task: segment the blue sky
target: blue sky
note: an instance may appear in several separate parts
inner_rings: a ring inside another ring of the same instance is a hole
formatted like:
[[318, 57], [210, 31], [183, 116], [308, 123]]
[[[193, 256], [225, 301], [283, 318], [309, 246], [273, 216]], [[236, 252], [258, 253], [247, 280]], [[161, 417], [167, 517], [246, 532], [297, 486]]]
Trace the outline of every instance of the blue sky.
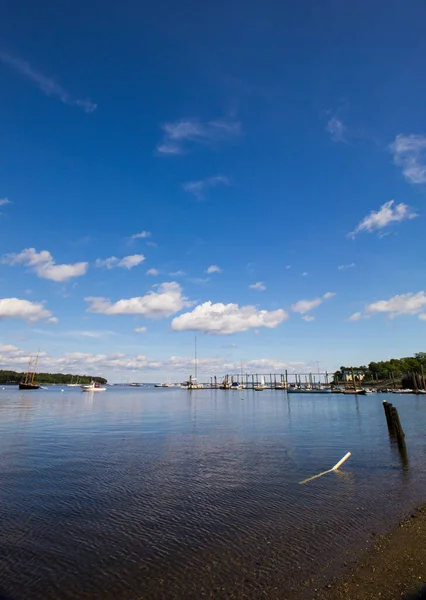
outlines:
[[241, 359], [249, 372], [294, 370], [329, 369], [423, 351], [426, 317], [424, 218], [426, 184], [425, 63], [425, 4], [416, 0], [406, 7], [397, 2], [284, 2], [148, 3], [40, 2], [4, 2], [0, 14], [0, 130], [2, 135], [0, 173], [0, 367], [22, 368], [30, 351], [42, 348], [41, 369], [102, 374], [114, 381], [182, 379], [192, 370], [194, 334], [198, 336], [201, 373], [207, 377], [240, 367]]

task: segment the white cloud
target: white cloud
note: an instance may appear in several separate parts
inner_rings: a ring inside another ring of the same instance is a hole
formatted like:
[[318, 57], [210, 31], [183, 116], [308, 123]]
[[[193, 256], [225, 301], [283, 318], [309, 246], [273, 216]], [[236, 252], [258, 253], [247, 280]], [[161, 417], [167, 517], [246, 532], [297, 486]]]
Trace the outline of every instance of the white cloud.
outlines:
[[205, 272], [208, 274], [219, 273], [223, 272], [222, 271], [222, 269], [217, 265], [212, 265], [208, 267]]
[[11, 202], [8, 198], [7, 198], [0, 198], [0, 206], [4, 206], [12, 203]]
[[353, 263], [347, 264], [343, 264], [338, 266], [337, 269], [340, 270], [346, 270], [352, 268], [353, 268], [357, 265], [354, 262]]
[[286, 266], [285, 269], [287, 270], [291, 268], [291, 265], [290, 264]]
[[63, 104], [71, 106], [76, 106], [83, 109], [87, 113], [93, 112], [98, 106], [87, 99], [82, 100], [73, 96], [60, 85], [52, 79], [37, 71], [27, 62], [21, 59], [4, 52], [0, 51], [0, 61], [32, 82], [47, 96], [57, 97]]
[[328, 292], [321, 297], [310, 300], [301, 300], [291, 305], [292, 311], [300, 314], [304, 314], [317, 307], [323, 303], [323, 301], [332, 298], [336, 293]]
[[139, 232], [141, 233], [133, 234], [131, 237], [131, 239], [145, 239], [151, 237], [151, 233], [148, 231], [144, 231], [146, 230]]
[[101, 297], [89, 297], [84, 300], [89, 303], [88, 312], [110, 315], [142, 315], [152, 318], [161, 318], [170, 316], [178, 312], [184, 308], [193, 305], [183, 294], [181, 286], [175, 282], [167, 282], [158, 286], [158, 291], [152, 291], [144, 296], [125, 299], [112, 303], [109, 299]]
[[394, 162], [397, 166], [402, 168], [402, 171], [405, 177], [410, 183], [417, 184], [422, 184], [426, 183], [426, 136], [412, 134], [408, 135], [401, 134], [396, 136], [394, 143], [390, 147], [394, 158]]
[[220, 184], [225, 185], [229, 185], [229, 179], [224, 176], [215, 176], [201, 180], [184, 183], [182, 187], [186, 191], [192, 194], [199, 200], [203, 200], [205, 197], [205, 192], [210, 188], [215, 187]]
[[[194, 357], [188, 356], [172, 356], [164, 360], [152, 359], [143, 354], [133, 355], [118, 353], [93, 354], [76, 352], [58, 356], [50, 356], [45, 352], [39, 352], [39, 364], [41, 368], [53, 372], [62, 372], [80, 374], [88, 373], [94, 376], [105, 375], [109, 380], [121, 373], [123, 379], [129, 378], [128, 372], [137, 370], [140, 374], [146, 373], [145, 377], [152, 377], [152, 373], [162, 371], [168, 374], [176, 374], [176, 380], [187, 378], [188, 374], [194, 371]], [[307, 367], [306, 363], [300, 362], [288, 362], [271, 358], [257, 358], [244, 362], [244, 373], [272, 373], [295, 372]], [[198, 370], [201, 375], [200, 380], [209, 378], [213, 375], [221, 376], [226, 373], [240, 373], [240, 362], [227, 361], [224, 357], [201, 357], [198, 361]], [[29, 352], [12, 345], [0, 345], [0, 368], [22, 371], [28, 366]]]
[[426, 313], [423, 313], [419, 314], [419, 319], [422, 320], [426, 321]]
[[347, 320], [356, 321], [362, 318], [368, 318], [376, 314], [387, 314], [390, 318], [394, 318], [405, 315], [417, 315], [422, 320], [426, 319], [424, 312], [426, 308], [426, 291], [422, 291], [415, 293], [408, 293], [394, 296], [387, 300], [380, 300], [366, 305], [364, 312], [356, 312]]
[[107, 336], [115, 335], [115, 331], [101, 330], [94, 331], [90, 330], [72, 330], [70, 331], [61, 332], [60, 335], [67, 335], [73, 337], [83, 337], [97, 339]]
[[120, 268], [132, 269], [140, 264], [145, 260], [145, 256], [140, 254], [126, 256], [121, 259], [114, 256], [110, 257], [106, 259], [97, 259], [95, 263], [97, 267], [102, 267], [107, 269]]
[[310, 274], [307, 272], [303, 272], [302, 275], [304, 277], [308, 276]]
[[354, 231], [350, 232], [347, 236], [354, 238], [359, 232], [371, 232], [382, 229], [394, 222], [399, 222], [412, 219], [418, 216], [416, 213], [411, 212], [411, 209], [406, 204], [401, 203], [394, 206], [394, 200], [390, 200], [382, 205], [379, 211], [373, 211], [362, 220], [357, 226]]
[[148, 328], [143, 326], [141, 327], [140, 327], [133, 329], [134, 332], [141, 333], [146, 333], [147, 329]]
[[265, 291], [266, 289], [266, 287], [263, 282], [257, 282], [248, 286], [249, 288], [258, 291]]
[[314, 316], [306, 315], [302, 317], [302, 319], [308, 322], [311, 322], [315, 320], [315, 317]]
[[148, 275], [154, 276], [158, 276], [159, 274], [159, 270], [155, 268], [151, 268], [145, 273]]
[[224, 142], [237, 136], [241, 133], [241, 123], [231, 119], [221, 119], [205, 122], [195, 119], [188, 119], [179, 121], [166, 123], [162, 126], [163, 134], [163, 139], [157, 147], [157, 151], [161, 154], [168, 155], [176, 155], [183, 154], [188, 148], [197, 144], [208, 145]]
[[335, 141], [345, 141], [346, 130], [345, 126], [341, 120], [334, 116], [328, 121], [326, 128], [327, 132], [330, 134], [331, 138]]
[[366, 312], [371, 314], [384, 313], [388, 313], [391, 318], [403, 315], [415, 315], [423, 312], [426, 306], [426, 294], [423, 290], [417, 293], [410, 293], [394, 296], [387, 300], [382, 300], [369, 304], [366, 308]]
[[45, 308], [43, 303], [39, 302], [32, 302], [27, 300], [15, 298], [2, 298], [0, 301], [0, 320], [7, 319], [22, 319], [30, 322], [34, 322], [42, 319], [46, 319], [50, 322], [53, 323], [57, 322], [57, 319], [53, 317], [51, 312]]
[[83, 275], [87, 272], [88, 266], [88, 262], [80, 262], [72, 264], [56, 264], [50, 252], [44, 250], [38, 253], [34, 248], [23, 249], [19, 254], [8, 254], [3, 257], [2, 262], [13, 266], [15, 265], [22, 264], [30, 268], [38, 277], [51, 280], [57, 282], [64, 282], [74, 277], [78, 277]]
[[206, 333], [218, 335], [225, 335], [245, 331], [259, 327], [275, 328], [288, 317], [287, 313], [281, 309], [273, 311], [261, 310], [257, 310], [255, 306], [246, 306], [240, 307], [236, 304], [213, 303], [209, 301], [195, 307], [193, 311], [186, 313], [174, 318], [171, 324], [171, 328], [176, 331], [183, 331], [187, 330], [198, 331], [202, 331]]
[[347, 319], [350, 321], [356, 321], [360, 320], [363, 316], [361, 312], [355, 312]]

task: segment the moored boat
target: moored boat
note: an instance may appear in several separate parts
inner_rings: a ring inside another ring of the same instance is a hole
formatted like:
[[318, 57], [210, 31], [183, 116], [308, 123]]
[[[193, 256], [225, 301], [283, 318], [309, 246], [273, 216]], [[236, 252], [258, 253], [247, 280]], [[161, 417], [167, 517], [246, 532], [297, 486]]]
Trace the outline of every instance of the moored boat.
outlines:
[[90, 382], [92, 383], [86, 385], [82, 385], [81, 388], [82, 392], [99, 392], [106, 391], [106, 387], [102, 387], [100, 383], [95, 381]]
[[38, 362], [39, 352], [38, 350], [36, 357], [33, 370], [31, 370], [32, 357], [30, 356], [27, 373], [26, 373], [24, 381], [18, 384], [19, 390], [31, 390], [40, 389], [41, 385], [34, 381]]

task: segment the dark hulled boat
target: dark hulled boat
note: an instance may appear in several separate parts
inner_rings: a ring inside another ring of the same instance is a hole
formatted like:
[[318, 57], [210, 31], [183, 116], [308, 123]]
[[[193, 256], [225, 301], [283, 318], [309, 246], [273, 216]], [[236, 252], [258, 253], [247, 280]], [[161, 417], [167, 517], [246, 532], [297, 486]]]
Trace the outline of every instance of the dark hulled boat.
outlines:
[[32, 382], [27, 383], [21, 382], [23, 383], [19, 383], [19, 389], [23, 390], [27, 390], [40, 389], [41, 386], [39, 384], [35, 383], [30, 383]]
[[30, 357], [28, 368], [25, 378], [22, 382], [18, 384], [19, 390], [29, 390], [40, 389], [40, 385], [34, 381], [37, 366], [38, 362], [39, 351], [38, 350], [34, 365], [33, 371], [31, 369], [32, 357]]

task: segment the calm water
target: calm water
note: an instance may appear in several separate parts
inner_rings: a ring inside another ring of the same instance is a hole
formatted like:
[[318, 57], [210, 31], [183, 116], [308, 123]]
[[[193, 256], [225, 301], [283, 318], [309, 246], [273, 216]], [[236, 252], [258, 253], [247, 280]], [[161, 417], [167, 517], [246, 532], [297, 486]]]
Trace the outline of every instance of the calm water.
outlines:
[[[379, 532], [426, 497], [426, 397], [392, 395], [389, 399], [397, 406], [406, 435], [407, 457], [389, 439], [382, 405], [385, 395], [364, 397], [287, 395], [279, 391], [233, 391], [205, 390], [189, 392], [178, 389], [113, 389], [94, 395], [67, 388], [52, 389], [33, 392], [0, 389], [0, 599], [33, 599], [100, 598], [104, 599], [295, 598], [304, 598], [311, 578], [316, 578], [326, 567], [337, 568], [363, 544], [371, 531]], [[299, 481], [331, 467], [349, 450], [353, 454], [340, 473], [333, 473], [302, 486]]]

